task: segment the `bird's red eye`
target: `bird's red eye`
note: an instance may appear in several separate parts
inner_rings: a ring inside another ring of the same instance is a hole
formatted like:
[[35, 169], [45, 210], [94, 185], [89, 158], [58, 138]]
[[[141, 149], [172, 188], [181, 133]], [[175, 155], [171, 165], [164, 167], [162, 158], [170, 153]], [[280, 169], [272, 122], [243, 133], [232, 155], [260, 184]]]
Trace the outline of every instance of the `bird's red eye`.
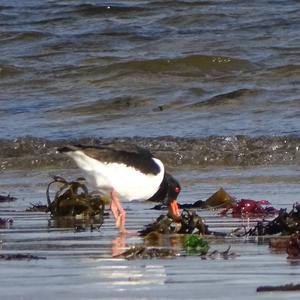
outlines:
[[179, 193], [180, 192], [180, 188], [178, 187], [176, 187], [175, 190], [176, 193]]

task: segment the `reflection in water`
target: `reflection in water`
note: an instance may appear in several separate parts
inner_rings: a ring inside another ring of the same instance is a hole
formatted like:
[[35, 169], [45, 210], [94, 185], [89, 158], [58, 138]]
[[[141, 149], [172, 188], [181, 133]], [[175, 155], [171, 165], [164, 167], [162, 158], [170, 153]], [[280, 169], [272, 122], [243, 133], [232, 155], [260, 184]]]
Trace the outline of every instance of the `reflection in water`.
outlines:
[[112, 257], [117, 257], [123, 253], [129, 248], [135, 246], [144, 246], [148, 248], [154, 247], [156, 248], [160, 248], [176, 250], [180, 251], [182, 248], [184, 239], [182, 235], [173, 234], [175, 235], [160, 234], [155, 232], [152, 232], [145, 237], [144, 238], [142, 243], [134, 244], [129, 244], [127, 241], [128, 238], [138, 237], [137, 232], [127, 233], [122, 233], [114, 239], [112, 241]]
[[83, 231], [88, 230], [92, 231], [100, 229], [103, 223], [103, 216], [98, 215], [100, 216], [94, 217], [75, 216], [67, 217], [51, 217], [48, 221], [48, 227], [51, 228], [71, 228], [75, 230], [73, 231]]
[[101, 265], [97, 267], [97, 275], [99, 278], [99, 283], [104, 282], [109, 282], [109, 286], [105, 288], [117, 291], [122, 291], [131, 290], [134, 286], [139, 287], [137, 286], [143, 287], [155, 284], [158, 285], [165, 285], [167, 278], [167, 274], [166, 269], [162, 262], [149, 260], [140, 265], [140, 261], [129, 264], [119, 265], [123, 263], [118, 260], [117, 259], [118, 265]]
[[130, 231], [123, 233], [119, 233], [119, 235], [115, 238], [112, 240], [112, 244], [111, 253], [112, 257], [118, 256], [119, 255], [126, 250], [127, 247], [130, 247], [130, 245], [126, 243], [127, 239], [134, 238], [138, 238], [138, 233], [135, 231]]
[[120, 233], [120, 235], [114, 239], [112, 241], [112, 252], [111, 250], [112, 257], [118, 256], [119, 255], [123, 252], [124, 252], [125, 247], [126, 235], [128, 234], [124, 233]]

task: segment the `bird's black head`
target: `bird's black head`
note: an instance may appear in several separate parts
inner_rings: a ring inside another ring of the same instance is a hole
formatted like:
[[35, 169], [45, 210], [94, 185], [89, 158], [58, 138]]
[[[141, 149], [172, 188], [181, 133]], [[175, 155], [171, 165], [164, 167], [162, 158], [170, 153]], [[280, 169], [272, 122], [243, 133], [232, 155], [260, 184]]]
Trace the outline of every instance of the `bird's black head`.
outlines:
[[180, 184], [178, 182], [174, 177], [167, 173], [165, 173], [164, 180], [166, 184], [167, 188], [167, 196], [165, 200], [165, 204], [169, 204], [174, 200], [176, 200], [181, 190]]

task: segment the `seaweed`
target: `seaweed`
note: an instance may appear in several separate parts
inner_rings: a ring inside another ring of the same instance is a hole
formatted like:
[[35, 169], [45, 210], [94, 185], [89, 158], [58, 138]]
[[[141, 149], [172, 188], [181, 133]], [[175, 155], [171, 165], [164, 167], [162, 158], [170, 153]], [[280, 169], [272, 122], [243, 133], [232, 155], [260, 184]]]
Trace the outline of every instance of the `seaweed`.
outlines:
[[207, 241], [203, 239], [203, 238], [193, 234], [189, 234], [185, 236], [184, 241], [184, 247], [187, 251], [189, 253], [199, 252], [201, 256], [202, 255], [206, 255], [207, 254], [209, 249], [209, 245]]
[[[236, 202], [235, 198], [230, 195], [221, 187], [219, 190], [212, 195], [206, 200], [205, 201], [201, 200], [198, 200], [193, 203], [186, 203], [182, 204], [178, 203], [178, 207], [181, 209], [206, 209], [211, 208], [215, 209], [222, 208], [226, 208], [231, 206], [235, 204]], [[155, 205], [152, 209], [160, 210], [165, 209], [168, 207], [164, 204], [157, 204], [159, 205]]]
[[224, 216], [228, 214], [229, 213], [234, 217], [249, 217], [247, 218], [254, 217], [264, 217], [273, 216], [278, 212], [274, 207], [270, 206], [270, 202], [266, 200], [262, 200], [258, 201], [250, 199], [241, 199], [235, 203], [230, 205], [219, 213]]
[[[52, 181], [48, 184], [46, 192], [48, 206], [47, 211], [50, 211], [52, 216], [58, 217], [61, 216], [74, 216], [83, 214], [91, 217], [99, 215], [103, 217], [105, 204], [103, 198], [98, 195], [94, 195], [88, 192], [87, 186], [85, 184], [85, 178], [79, 178], [74, 181], [68, 181], [62, 177], [58, 176], [54, 176]], [[55, 183], [61, 186], [55, 194], [53, 202], [50, 197], [50, 187]]]
[[152, 223], [147, 225], [143, 230], [139, 231], [140, 236], [145, 236], [152, 232], [167, 234], [175, 233], [180, 234], [189, 234], [193, 233], [202, 234], [209, 234], [208, 227], [204, 222], [202, 218], [194, 212], [187, 211], [189, 210], [184, 209], [181, 214], [180, 218], [177, 221], [167, 215], [161, 215]]
[[206, 200], [204, 204], [204, 208], [223, 208], [228, 207], [235, 204], [236, 203], [236, 199], [229, 194], [221, 187], [221, 188]]
[[31, 203], [31, 206], [25, 210], [27, 211], [25, 212], [48, 212], [48, 206], [43, 204], [39, 202], [37, 203]]
[[143, 244], [130, 246], [128, 249], [116, 255], [113, 255], [113, 258], [123, 258], [129, 260], [133, 259], [137, 259], [170, 258], [190, 256], [193, 255], [201, 258], [202, 259], [215, 259], [219, 258], [223, 259], [227, 259], [236, 257], [238, 255], [235, 253], [230, 251], [231, 247], [230, 245], [225, 251], [221, 251], [215, 250], [208, 252], [209, 246], [208, 242], [198, 236], [194, 235], [191, 235], [182, 239], [182, 236], [178, 236], [183, 245], [183, 252], [175, 249], [171, 244], [169, 247], [163, 246], [148, 246]]
[[[193, 203], [177, 204], [180, 209], [223, 209], [219, 214], [223, 216], [231, 215], [234, 217], [266, 217], [273, 216], [278, 212], [275, 208], [271, 206], [269, 201], [263, 200], [258, 201], [250, 199], [243, 199], [237, 200], [229, 194], [222, 187], [212, 195], [206, 200], [198, 200]], [[168, 208], [165, 204], [158, 204], [160, 205], [155, 205], [152, 209], [160, 210]]]
[[226, 259], [230, 258], [234, 258], [234, 257], [238, 256], [238, 254], [230, 251], [231, 247], [232, 246], [228, 246], [228, 248], [224, 251], [213, 250], [212, 252], [208, 252], [207, 254], [203, 255], [201, 255], [201, 258], [204, 259], [210, 258], [211, 259], [221, 258], [226, 260]]
[[[88, 230], [92, 231], [100, 228], [103, 222], [103, 216], [107, 214], [104, 213], [105, 203], [105, 199], [94, 193], [89, 193], [87, 186], [86, 186], [84, 177], [73, 181], [68, 181], [64, 178], [60, 176], [54, 176], [52, 181], [48, 185], [46, 191], [47, 205], [40, 203], [31, 203], [31, 206], [26, 209], [27, 212], [50, 212], [51, 218], [49, 221], [49, 227], [53, 226], [61, 228], [74, 228], [74, 232], [79, 232]], [[55, 183], [56, 189], [53, 199], [51, 201], [50, 193], [50, 189]]]
[[287, 291], [300, 291], [300, 284], [285, 284], [287, 285], [271, 286], [261, 286], [257, 288], [257, 292], [269, 292], [280, 291], [278, 292]]
[[4, 227], [9, 226], [13, 224], [13, 219], [9, 218], [5, 219], [4, 218], [0, 218], [0, 227]]
[[279, 234], [284, 235], [290, 235], [300, 233], [300, 204], [296, 202], [293, 206], [292, 210], [288, 213], [286, 209], [280, 209], [277, 217], [270, 221], [263, 220], [258, 222], [256, 226], [248, 231], [244, 233], [244, 235], [253, 236], [259, 236]]
[[141, 245], [136, 245], [129, 248], [129, 249], [125, 251], [120, 254], [113, 256], [113, 258], [124, 258], [129, 260], [138, 258], [142, 259], [163, 258], [172, 258], [176, 256], [179, 256], [179, 253], [173, 249], [159, 248], [152, 247], [148, 247]]
[[46, 259], [46, 257], [42, 257], [29, 254], [21, 254], [17, 253], [19, 254], [0, 254], [0, 260], [31, 260]]
[[17, 200], [17, 198], [15, 197], [10, 196], [10, 194], [6, 195], [8, 196], [0, 195], [0, 203], [3, 202], [11, 202]]
[[197, 215], [195, 211], [191, 211], [184, 209], [182, 212], [180, 221], [181, 225], [179, 230], [178, 233], [188, 234], [195, 233], [206, 235], [204, 234], [210, 234], [208, 227], [205, 223], [203, 219], [198, 215]]

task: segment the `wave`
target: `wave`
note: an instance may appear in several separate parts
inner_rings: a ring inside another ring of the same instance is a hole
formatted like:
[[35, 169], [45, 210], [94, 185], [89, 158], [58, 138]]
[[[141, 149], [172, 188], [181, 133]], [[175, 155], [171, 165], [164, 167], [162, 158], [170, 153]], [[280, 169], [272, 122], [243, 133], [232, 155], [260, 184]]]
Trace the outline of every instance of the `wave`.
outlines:
[[81, 4], [74, 7], [74, 13], [87, 17], [102, 15], [109, 15], [109, 14], [113, 15], [123, 13], [133, 13], [131, 14], [139, 13], [145, 10], [146, 9], [141, 6], [123, 5], [114, 5], [116, 4], [111, 5], [107, 4], [108, 5], [83, 4]]
[[27, 41], [31, 42], [33, 41], [51, 37], [52, 35], [48, 33], [39, 31], [15, 31], [13, 32], [4, 32], [0, 35], [0, 39], [1, 43], [17, 41], [22, 41], [26, 42]]
[[22, 70], [19, 68], [11, 65], [5, 64], [0, 64], [0, 76], [3, 77], [9, 77], [18, 75], [22, 73]]
[[52, 140], [28, 136], [15, 139], [0, 139], [0, 170], [17, 169], [28, 169], [46, 167], [68, 167], [72, 166], [71, 160], [66, 157], [56, 153], [56, 148], [63, 145], [76, 143], [96, 145], [109, 142], [113, 143], [115, 142], [134, 143], [139, 145], [148, 149], [158, 157], [163, 160], [166, 165], [171, 168], [184, 167], [199, 168], [209, 166], [246, 166], [296, 164], [300, 158], [300, 137], [292, 135], [286, 136], [263, 136], [259, 137], [239, 136], [212, 136], [205, 138], [181, 138], [168, 136], [153, 138], [136, 137], [132, 138], [123, 138], [105, 139], [93, 137], [76, 139], [62, 140]]
[[185, 108], [191, 108], [193, 109], [198, 108], [213, 107], [223, 105], [239, 105], [241, 101], [245, 98], [248, 99], [252, 97], [257, 96], [259, 92], [258, 90], [252, 89], [242, 88], [225, 93], [219, 94], [212, 97], [199, 102], [194, 103], [186, 105]]
[[117, 69], [129, 71], [140, 72], [149, 72], [153, 73], [168, 72], [173, 72], [186, 75], [185, 72], [213, 72], [215, 71], [220, 72], [224, 72], [249, 69], [255, 67], [252, 63], [246, 60], [228, 57], [219, 56], [201, 55], [190, 55], [186, 56], [177, 58], [167, 58], [143, 60], [137, 60], [118, 63], [115, 63], [107, 67], [106, 66], [106, 71], [114, 71]]
[[97, 101], [93, 103], [85, 104], [71, 108], [67, 112], [78, 115], [84, 115], [86, 116], [90, 114], [94, 115], [100, 113], [110, 113], [123, 111], [127, 111], [131, 109], [135, 109], [147, 107], [151, 106], [152, 104], [150, 100], [136, 98], [128, 96], [128, 97], [124, 96], [124, 97], [120, 96], [113, 99], [102, 101]]

